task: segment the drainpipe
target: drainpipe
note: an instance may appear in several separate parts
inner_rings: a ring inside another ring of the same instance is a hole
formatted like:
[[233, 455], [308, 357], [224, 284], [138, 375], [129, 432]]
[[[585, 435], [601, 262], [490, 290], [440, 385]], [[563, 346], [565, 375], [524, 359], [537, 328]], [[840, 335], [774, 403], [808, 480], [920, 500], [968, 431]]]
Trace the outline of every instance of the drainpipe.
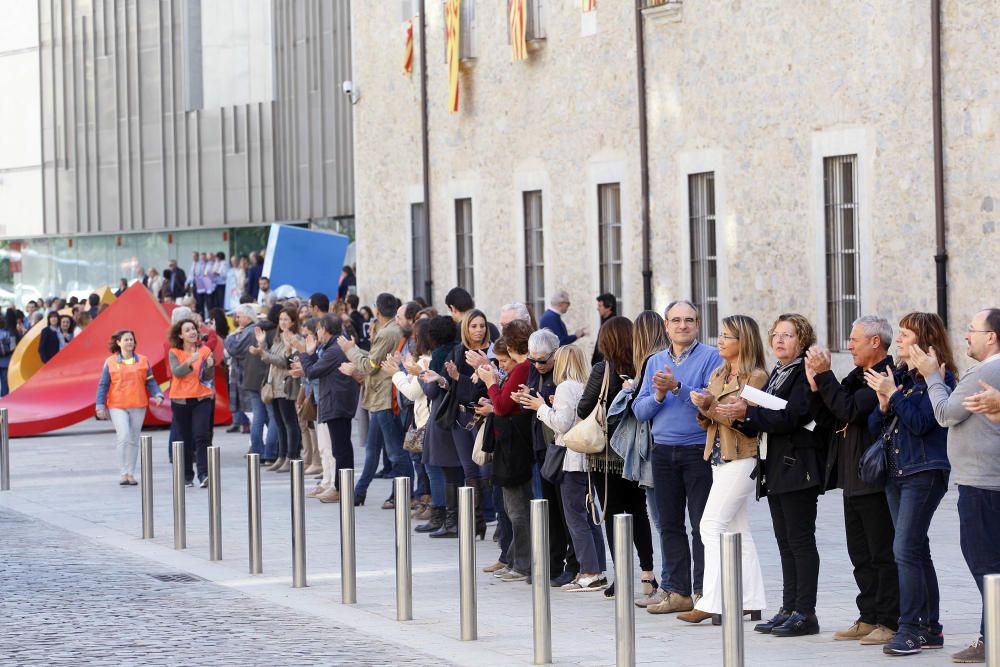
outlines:
[[651, 241], [649, 195], [649, 180], [646, 87], [644, 47], [644, 31], [642, 9], [643, 0], [635, 0], [636, 60], [637, 69], [636, 73], [639, 123], [640, 179], [641, 205], [640, 213], [642, 228], [642, 270], [643, 292], [643, 308], [649, 310], [653, 308], [651, 254]]
[[[427, 277], [424, 288], [424, 297], [428, 303], [433, 303], [433, 276], [430, 247], [431, 212], [430, 189], [428, 104], [427, 81], [428, 72], [427, 63], [426, 38], [425, 0], [420, 0], [419, 9], [420, 61], [421, 117], [421, 138], [423, 189], [423, 209], [428, 237], [426, 243], [427, 251], [424, 257], [418, 259], [425, 262], [427, 267]], [[418, 261], [417, 257], [412, 261]]]
[[936, 246], [935, 262], [936, 274], [937, 312], [947, 326], [948, 320], [947, 249], [944, 198], [943, 114], [942, 109], [941, 38], [941, 0], [931, 0], [932, 94], [935, 214]]

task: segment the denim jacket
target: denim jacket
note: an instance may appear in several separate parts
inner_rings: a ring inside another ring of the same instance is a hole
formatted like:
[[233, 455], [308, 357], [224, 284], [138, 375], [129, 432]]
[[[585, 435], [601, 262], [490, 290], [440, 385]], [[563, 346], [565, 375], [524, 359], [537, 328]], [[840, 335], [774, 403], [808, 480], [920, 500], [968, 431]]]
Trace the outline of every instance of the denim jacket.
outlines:
[[[897, 386], [902, 385], [903, 389], [893, 394], [889, 401], [888, 410], [884, 415], [877, 406], [869, 418], [869, 429], [874, 436], [879, 437], [897, 415], [899, 418], [888, 446], [896, 456], [897, 468], [895, 476], [906, 476], [929, 470], [951, 470], [947, 455], [947, 429], [938, 425], [927, 390], [927, 385], [923, 378], [914, 371], [896, 369], [894, 376]], [[955, 376], [948, 370], [944, 381], [948, 387], [955, 388]]]
[[652, 438], [650, 421], [639, 421], [631, 411], [631, 404], [636, 390], [623, 388], [608, 407], [607, 413], [608, 421], [615, 416], [621, 417], [609, 440], [609, 446], [623, 459], [622, 479], [638, 482], [643, 487], [651, 488], [653, 484], [651, 457]]

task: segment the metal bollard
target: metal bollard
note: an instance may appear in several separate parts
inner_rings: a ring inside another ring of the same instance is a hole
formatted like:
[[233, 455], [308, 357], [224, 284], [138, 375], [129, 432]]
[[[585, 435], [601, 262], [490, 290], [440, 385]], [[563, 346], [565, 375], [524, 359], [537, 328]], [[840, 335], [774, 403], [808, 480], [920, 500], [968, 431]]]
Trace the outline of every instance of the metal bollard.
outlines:
[[140, 439], [140, 465], [141, 487], [142, 529], [142, 539], [152, 539], [154, 535], [153, 494], [153, 477], [152, 454], [153, 438], [149, 435], [142, 435]]
[[396, 589], [397, 621], [404, 621], [412, 620], [412, 568], [410, 499], [411, 493], [411, 479], [407, 477], [396, 477], [394, 481], [396, 557]]
[[464, 486], [459, 488], [459, 527], [460, 592], [461, 641], [477, 640], [477, 609], [475, 579], [475, 529], [474, 520], [475, 488]]
[[744, 663], [743, 606], [741, 556], [741, 535], [737, 533], [724, 533], [720, 536], [721, 548], [722, 609], [723, 667], [742, 667]]
[[356, 604], [356, 565], [354, 495], [354, 469], [342, 469], [339, 471], [340, 487], [341, 552], [341, 568], [342, 604]]
[[614, 553], [615, 587], [616, 653], [616, 667], [632, 667], [636, 664], [635, 647], [635, 624], [633, 578], [633, 518], [631, 514], [616, 514], [614, 518], [614, 532], [615, 548]]
[[304, 509], [305, 492], [304, 488], [303, 461], [299, 459], [291, 460], [291, 512], [293, 563], [293, 588], [306, 587], [306, 543]]
[[221, 469], [220, 448], [216, 446], [209, 446], [207, 450], [208, 478], [209, 530], [210, 561], [222, 561], [221, 507], [221, 480], [220, 473]]
[[985, 617], [984, 640], [986, 655], [986, 664], [990, 667], [1000, 667], [1000, 574], [984, 575], [983, 588], [983, 609]]
[[247, 480], [249, 551], [249, 568], [250, 574], [260, 574], [262, 570], [262, 544], [261, 521], [261, 495], [260, 454], [249, 454], [247, 458]]
[[534, 664], [547, 664], [552, 663], [551, 632], [549, 531], [549, 502], [543, 499], [533, 499], [530, 503], [530, 521], [532, 554], [531, 558], [534, 656]]
[[0, 408], [0, 491], [5, 491], [10, 490], [10, 476], [9, 472], [10, 458], [8, 412], [8, 408]]
[[185, 480], [184, 443], [180, 441], [172, 442], [173, 500], [174, 546], [176, 550], [186, 549], [186, 517], [185, 494]]

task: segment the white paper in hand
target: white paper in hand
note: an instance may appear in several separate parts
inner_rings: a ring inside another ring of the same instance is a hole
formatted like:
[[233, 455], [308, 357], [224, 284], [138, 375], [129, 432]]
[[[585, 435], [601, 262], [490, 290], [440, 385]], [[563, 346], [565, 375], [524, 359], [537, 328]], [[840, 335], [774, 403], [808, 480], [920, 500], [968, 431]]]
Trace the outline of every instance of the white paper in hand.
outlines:
[[765, 409], [774, 410], [783, 410], [787, 405], [787, 401], [778, 397], [774, 396], [746, 384], [741, 392], [740, 397], [752, 403]]

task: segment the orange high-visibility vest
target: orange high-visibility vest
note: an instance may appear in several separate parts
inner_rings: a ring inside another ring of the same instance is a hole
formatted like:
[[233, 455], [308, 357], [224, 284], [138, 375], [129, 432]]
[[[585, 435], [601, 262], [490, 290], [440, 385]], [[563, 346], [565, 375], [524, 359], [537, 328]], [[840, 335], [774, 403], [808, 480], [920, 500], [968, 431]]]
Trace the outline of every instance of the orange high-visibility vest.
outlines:
[[[170, 399], [198, 399], [212, 396], [213, 388], [200, 382], [201, 370], [207, 358], [211, 354], [211, 350], [206, 346], [200, 346], [197, 351], [197, 358], [193, 360], [191, 372], [182, 377], [172, 377], [170, 392]], [[180, 364], [185, 362], [192, 356], [182, 349], [171, 348], [170, 352], [174, 354]]]
[[148, 403], [146, 383], [151, 371], [146, 357], [138, 354], [134, 355], [135, 361], [131, 363], [125, 363], [115, 354], [107, 358], [105, 363], [109, 371], [110, 381], [106, 402], [108, 408], [124, 409], [139, 408], [145, 408]]

